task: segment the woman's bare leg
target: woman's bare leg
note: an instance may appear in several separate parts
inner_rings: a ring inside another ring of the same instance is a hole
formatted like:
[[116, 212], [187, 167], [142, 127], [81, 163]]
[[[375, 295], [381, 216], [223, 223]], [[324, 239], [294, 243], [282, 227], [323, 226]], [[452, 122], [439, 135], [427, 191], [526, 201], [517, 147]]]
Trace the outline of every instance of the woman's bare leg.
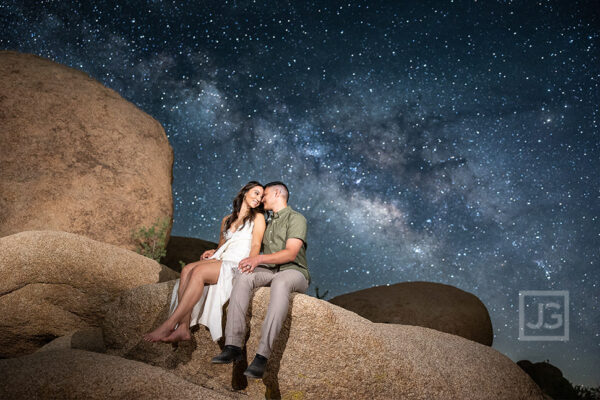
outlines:
[[[166, 321], [153, 331], [143, 336], [145, 340], [155, 342], [165, 339], [170, 336], [178, 322], [182, 328], [175, 336], [179, 336], [187, 331], [189, 337], [189, 316], [193, 308], [200, 298], [204, 289], [205, 284], [213, 284], [217, 282], [221, 265], [221, 260], [210, 260], [200, 265], [196, 266], [191, 273], [184, 291], [179, 299], [179, 303], [171, 316]], [[175, 341], [176, 337], [170, 337], [170, 341]]]
[[[197, 267], [207, 260], [202, 260], [197, 262], [196, 262], [185, 265], [181, 271], [180, 280], [177, 293], [177, 301], [182, 298], [184, 292], [190, 277], [193, 271]], [[191, 339], [191, 333], [189, 327], [191, 316], [191, 311], [183, 320], [178, 323], [177, 329], [183, 329], [183, 334], [179, 335], [182, 339], [180, 340], [187, 340]]]
[[178, 291], [178, 300], [182, 298], [184, 292], [192, 272], [198, 266], [210, 260], [202, 260], [188, 264], [183, 267], [180, 277], [180, 281]]
[[172, 331], [169, 335], [159, 340], [165, 342], [176, 342], [183, 341], [191, 339], [191, 332], [190, 327], [191, 311], [180, 321], [176, 329]]
[[[177, 294], [178, 303], [182, 297], [192, 272], [195, 268], [204, 264], [208, 262], [215, 261], [213, 260], [202, 260], [188, 264], [183, 267], [181, 272], [179, 285]], [[181, 320], [180, 324], [184, 324], [188, 327], [187, 331], [189, 332], [189, 326], [191, 315], [191, 311], [190, 314], [186, 321]]]
[[[161, 341], [168, 342], [176, 342], [191, 339], [191, 332], [189, 327], [190, 323], [192, 309], [196, 304], [198, 300], [194, 300], [192, 306], [187, 313], [180, 318], [178, 327], [170, 333], [167, 337], [161, 339]], [[212, 271], [210, 266], [204, 264], [201, 264], [194, 268], [194, 272], [189, 276], [195, 275], [198, 281], [189, 283], [188, 285], [200, 286], [200, 282], [203, 287], [199, 292], [201, 297], [205, 284], [213, 284], [217, 282], [219, 276], [221, 264], [219, 261], [217, 264], [218, 269], [216, 271], [216, 278], [213, 276], [215, 271]], [[182, 294], [182, 300], [185, 295], [186, 290], [184, 290], [184, 294]], [[201, 278], [197, 277], [201, 274]]]

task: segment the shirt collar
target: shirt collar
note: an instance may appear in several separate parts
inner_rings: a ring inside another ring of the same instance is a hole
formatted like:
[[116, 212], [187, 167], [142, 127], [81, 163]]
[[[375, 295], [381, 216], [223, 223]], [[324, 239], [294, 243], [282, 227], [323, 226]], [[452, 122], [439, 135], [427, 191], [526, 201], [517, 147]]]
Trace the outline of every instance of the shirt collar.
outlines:
[[286, 206], [286, 207], [282, 209], [277, 212], [272, 214], [272, 218], [275, 219], [280, 218], [278, 217], [283, 216], [292, 210], [291, 209], [289, 206]]

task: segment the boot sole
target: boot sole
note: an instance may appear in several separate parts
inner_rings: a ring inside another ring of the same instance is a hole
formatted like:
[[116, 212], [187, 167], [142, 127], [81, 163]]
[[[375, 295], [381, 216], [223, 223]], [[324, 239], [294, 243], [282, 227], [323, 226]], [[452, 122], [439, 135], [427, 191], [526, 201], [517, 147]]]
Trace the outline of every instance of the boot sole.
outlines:
[[250, 378], [257, 379], [261, 379], [264, 377], [264, 373], [263, 376], [258, 376], [251, 373], [252, 372], [245, 371], [243, 374], [248, 377]]
[[243, 357], [241, 355], [238, 357], [236, 357], [232, 359], [228, 360], [216, 359], [214, 358], [210, 361], [214, 364], [229, 364], [235, 362], [241, 361]]

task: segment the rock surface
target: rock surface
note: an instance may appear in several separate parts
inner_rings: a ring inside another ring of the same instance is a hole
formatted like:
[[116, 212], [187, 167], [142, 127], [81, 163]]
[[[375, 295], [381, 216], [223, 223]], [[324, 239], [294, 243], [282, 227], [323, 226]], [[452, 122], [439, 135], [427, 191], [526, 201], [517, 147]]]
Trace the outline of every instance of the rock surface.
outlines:
[[0, 360], [0, 375], [2, 379], [0, 386], [0, 398], [17, 400], [22, 399], [169, 399], [177, 400], [196, 399], [207, 399], [222, 400], [234, 398], [234, 394], [230, 395], [217, 393], [189, 382], [162, 369], [134, 361], [112, 356], [78, 350], [60, 350], [43, 352], [17, 358]]
[[179, 261], [182, 261], [186, 264], [200, 260], [203, 252], [210, 249], [217, 249], [217, 243], [207, 241], [200, 239], [187, 237], [171, 236], [166, 249], [167, 255], [161, 259], [161, 262], [176, 271], [181, 271], [181, 266]]
[[37, 352], [73, 349], [85, 350], [100, 353], [104, 353], [106, 350], [103, 339], [103, 334], [101, 328], [95, 327], [85, 328], [57, 338], [37, 350]]
[[171, 186], [173, 153], [160, 123], [117, 94], [82, 72], [37, 56], [9, 51], [0, 51], [0, 172], [0, 237], [28, 230], [51, 230], [68, 231], [133, 250], [135, 245], [130, 233], [142, 226], [149, 227], [162, 217], [169, 220], [169, 233], [173, 210]]
[[167, 307], [174, 281], [143, 286], [127, 291], [109, 307], [103, 325], [104, 337], [108, 353], [135, 359], [168, 369], [190, 381], [211, 388], [240, 390], [253, 398], [292, 398], [315, 399], [353, 398], [406, 399], [543, 399], [543, 395], [537, 386], [514, 362], [490, 347], [453, 335], [422, 327], [373, 323], [353, 313], [324, 301], [300, 294], [292, 295], [289, 314], [268, 364], [265, 379], [248, 382], [242, 374], [247, 363], [251, 361], [258, 346], [259, 335], [271, 289], [261, 287], [255, 293], [251, 307], [250, 329], [245, 361], [233, 365], [212, 365], [209, 359], [220, 352], [220, 343], [211, 342], [209, 331], [202, 326], [194, 331], [192, 340], [175, 346], [162, 343], [146, 343], [141, 336], [162, 322], [167, 315]]
[[580, 398], [573, 386], [563, 375], [560, 369], [547, 362], [541, 362], [533, 363], [528, 360], [522, 360], [517, 362], [517, 363], [536, 383], [543, 391], [553, 399], [570, 400], [576, 400]]
[[112, 300], [122, 291], [141, 285], [174, 279], [178, 274], [139, 254], [108, 244], [70, 233], [54, 231], [30, 231], [0, 238], [0, 314], [2, 318], [0, 325], [0, 358], [11, 357], [30, 353], [53, 339], [90, 326], [98, 326], [104, 315], [104, 305]]
[[476, 296], [452, 286], [430, 282], [404, 282], [388, 286], [379, 286], [342, 295], [329, 300], [331, 303], [352, 311], [373, 322], [421, 326], [456, 335], [490, 346], [493, 341], [493, 331], [490, 317], [486, 307]]

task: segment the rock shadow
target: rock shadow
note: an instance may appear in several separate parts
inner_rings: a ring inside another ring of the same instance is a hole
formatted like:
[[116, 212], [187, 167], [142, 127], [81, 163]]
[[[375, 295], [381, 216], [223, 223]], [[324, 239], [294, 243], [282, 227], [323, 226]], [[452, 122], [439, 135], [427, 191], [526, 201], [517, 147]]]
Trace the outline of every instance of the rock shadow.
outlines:
[[[248, 366], [248, 362], [246, 346], [243, 346], [242, 351], [242, 360], [238, 362], [233, 363], [231, 379], [231, 385], [234, 390], [242, 390], [248, 387], [248, 379], [243, 373]], [[251, 293], [248, 310], [246, 316], [246, 334], [244, 338], [244, 344], [248, 341], [251, 332], [250, 321], [252, 313], [252, 301], [254, 296], [255, 290]], [[222, 322], [222, 332], [225, 333], [227, 317], [227, 308], [229, 304], [228, 300], [223, 307]], [[225, 337], [223, 336], [218, 342], [221, 352], [225, 345]]]
[[288, 341], [292, 322], [292, 311], [295, 293], [291, 293], [290, 297], [288, 313], [278, 336], [273, 345], [272, 355], [268, 359], [265, 376], [262, 381], [266, 385], [265, 394], [265, 399], [281, 399], [281, 394], [279, 385], [278, 376], [280, 369], [280, 363]]

